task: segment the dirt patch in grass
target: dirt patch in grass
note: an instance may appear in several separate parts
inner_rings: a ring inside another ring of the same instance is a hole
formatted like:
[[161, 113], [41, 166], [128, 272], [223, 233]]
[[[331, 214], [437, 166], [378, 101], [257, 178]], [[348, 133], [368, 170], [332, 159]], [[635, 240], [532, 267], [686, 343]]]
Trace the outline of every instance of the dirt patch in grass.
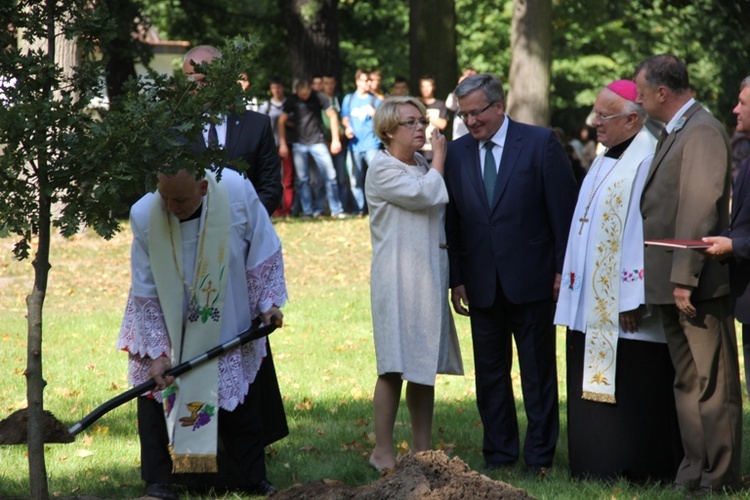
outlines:
[[[28, 425], [28, 410], [25, 408], [16, 411], [0, 422], [0, 444], [11, 445], [27, 443], [28, 439], [27, 431]], [[74, 441], [74, 437], [69, 432], [68, 428], [54, 417], [50, 412], [45, 410], [43, 413], [43, 435], [45, 443], [69, 443]]]
[[532, 498], [523, 490], [503, 482], [493, 480], [471, 469], [458, 457], [451, 459], [441, 451], [428, 451], [401, 457], [395, 467], [378, 480], [370, 484], [355, 488], [333, 480], [325, 479], [291, 487], [273, 496], [273, 500], [374, 500], [388, 498], [413, 499], [527, 499]]

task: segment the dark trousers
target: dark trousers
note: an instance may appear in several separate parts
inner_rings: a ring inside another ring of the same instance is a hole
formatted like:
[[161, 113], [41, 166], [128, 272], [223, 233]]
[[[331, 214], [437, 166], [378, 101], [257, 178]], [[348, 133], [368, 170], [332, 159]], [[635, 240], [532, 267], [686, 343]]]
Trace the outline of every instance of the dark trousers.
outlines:
[[512, 358], [512, 338], [515, 337], [521, 374], [521, 384], [528, 423], [524, 447], [524, 460], [528, 466], [551, 466], [554, 457], [559, 430], [558, 396], [556, 362], [556, 336], [554, 322], [554, 302], [550, 300], [520, 304], [509, 303], [498, 283], [496, 302], [489, 308], [471, 307], [470, 314], [476, 375], [477, 403], [484, 429], [483, 452], [487, 464], [510, 464], [517, 461], [519, 456], [519, 433], [511, 378]]
[[258, 410], [259, 399], [255, 384], [251, 385], [245, 400], [232, 411], [219, 409], [218, 447], [217, 460], [218, 472], [203, 474], [172, 474], [172, 463], [168, 449], [168, 435], [162, 405], [153, 399], [142, 397], [138, 397], [138, 428], [141, 447], [141, 471], [142, 479], [150, 483], [180, 483], [192, 488], [238, 489], [251, 488], [266, 477], [262, 437], [262, 419]]

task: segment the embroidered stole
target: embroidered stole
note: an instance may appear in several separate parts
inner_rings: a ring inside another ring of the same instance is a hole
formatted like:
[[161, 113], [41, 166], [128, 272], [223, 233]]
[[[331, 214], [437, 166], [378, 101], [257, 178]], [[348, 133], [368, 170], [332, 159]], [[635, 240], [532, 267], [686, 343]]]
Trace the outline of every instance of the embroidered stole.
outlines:
[[[213, 173], [206, 172], [208, 187], [201, 220], [192, 280], [192, 288], [188, 289], [183, 267], [182, 238], [179, 219], [167, 212], [158, 193], [151, 205], [149, 221], [149, 249], [150, 263], [172, 347], [172, 361], [174, 365], [186, 361], [219, 345], [227, 279], [224, 275], [228, 263], [230, 234], [230, 206], [226, 186], [217, 182]], [[217, 472], [216, 460], [218, 419], [218, 360], [211, 360], [181, 376], [162, 393], [174, 472]]]
[[612, 404], [616, 403], [615, 390], [617, 347], [619, 332], [620, 276], [622, 253], [622, 240], [632, 188], [639, 166], [645, 157], [653, 153], [653, 143], [646, 135], [639, 133], [624, 153], [617, 166], [610, 174], [597, 195], [595, 209], [591, 217], [591, 223], [586, 229], [593, 232], [594, 239], [587, 238], [581, 241], [588, 241], [586, 262], [593, 272], [587, 273], [589, 282], [582, 285], [590, 287], [591, 295], [585, 306], [587, 314], [582, 399]]

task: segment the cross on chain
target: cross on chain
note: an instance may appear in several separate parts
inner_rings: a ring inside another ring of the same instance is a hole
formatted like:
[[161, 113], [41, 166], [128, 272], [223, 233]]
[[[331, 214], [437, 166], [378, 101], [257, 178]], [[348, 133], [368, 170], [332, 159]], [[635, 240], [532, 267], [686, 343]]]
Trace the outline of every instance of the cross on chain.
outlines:
[[587, 217], [580, 217], [579, 220], [580, 223], [581, 221], [581, 226], [579, 230], [579, 235], [581, 235], [584, 224], [590, 221]]

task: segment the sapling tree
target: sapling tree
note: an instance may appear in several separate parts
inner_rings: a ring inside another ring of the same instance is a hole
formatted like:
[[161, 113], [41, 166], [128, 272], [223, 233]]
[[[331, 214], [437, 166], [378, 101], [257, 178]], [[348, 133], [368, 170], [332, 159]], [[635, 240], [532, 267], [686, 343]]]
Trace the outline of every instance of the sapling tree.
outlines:
[[[206, 85], [197, 92], [196, 84], [184, 78], [151, 73], [148, 78], [130, 81], [125, 92], [108, 108], [95, 109], [92, 104], [103, 98], [104, 65], [108, 57], [104, 49], [112, 31], [102, 2], [86, 0], [18, 0], [0, 4], [0, 220], [0, 232], [16, 237], [13, 253], [18, 260], [33, 257], [33, 286], [27, 298], [27, 390], [29, 478], [31, 498], [49, 498], [42, 431], [44, 378], [42, 369], [43, 349], [43, 309], [51, 265], [49, 260], [52, 231], [56, 230], [68, 237], [87, 226], [103, 237], [110, 238], [121, 227], [114, 214], [122, 213], [121, 200], [145, 191], [157, 172], [173, 173], [183, 168], [198, 172], [211, 165], [221, 168], [224, 163], [223, 151], [211, 148], [197, 153], [190, 146], [205, 124], [230, 107], [244, 107], [244, 99], [237, 81], [239, 73], [250, 66], [257, 42], [238, 38], [221, 47], [224, 57], [210, 66], [196, 68], [206, 75]], [[60, 57], [60, 51], [67, 46], [66, 57]]]

